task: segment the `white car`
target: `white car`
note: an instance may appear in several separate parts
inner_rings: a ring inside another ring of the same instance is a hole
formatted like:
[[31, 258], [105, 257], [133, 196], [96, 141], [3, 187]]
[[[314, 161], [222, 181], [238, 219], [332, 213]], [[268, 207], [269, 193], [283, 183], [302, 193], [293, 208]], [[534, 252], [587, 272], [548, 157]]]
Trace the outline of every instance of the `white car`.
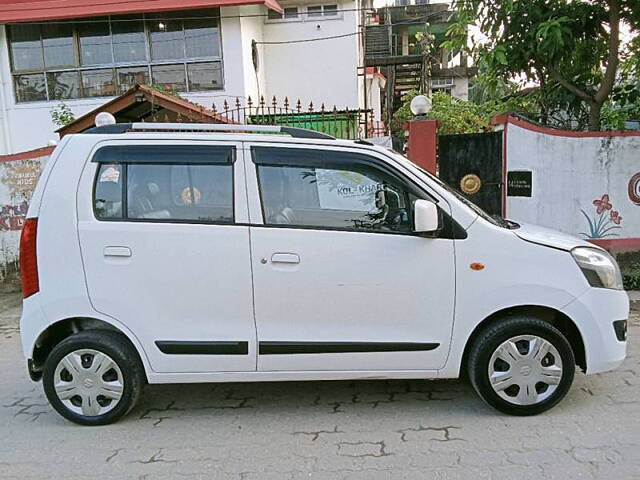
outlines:
[[400, 154], [362, 142], [337, 140], [320, 133], [284, 127], [159, 124], [115, 124], [64, 137], [51, 156], [35, 190], [21, 239], [21, 265], [24, 299], [21, 336], [31, 378], [42, 381], [50, 404], [67, 419], [86, 425], [108, 424], [131, 410], [145, 383], [232, 382], [302, 380], [455, 378], [466, 374], [481, 397], [496, 409], [515, 415], [534, 415], [555, 406], [570, 389], [576, 365], [590, 375], [619, 367], [626, 354], [626, 324], [630, 307], [616, 262], [606, 251], [579, 239], [553, 231], [492, 218]]

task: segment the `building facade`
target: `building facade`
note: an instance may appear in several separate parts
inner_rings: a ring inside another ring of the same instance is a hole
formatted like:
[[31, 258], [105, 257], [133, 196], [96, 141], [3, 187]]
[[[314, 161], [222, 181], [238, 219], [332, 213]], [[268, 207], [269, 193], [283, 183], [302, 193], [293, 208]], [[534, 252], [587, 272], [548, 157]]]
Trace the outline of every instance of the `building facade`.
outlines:
[[402, 106], [405, 95], [410, 91], [420, 91], [430, 96], [436, 92], [444, 92], [458, 99], [468, 100], [469, 80], [478, 70], [474, 67], [468, 66], [468, 58], [464, 52], [452, 52], [442, 46], [447, 39], [446, 32], [455, 20], [455, 15], [449, 3], [441, 2], [395, 0], [393, 4], [378, 9], [364, 29], [365, 57], [365, 65], [379, 69], [387, 80], [383, 94], [385, 115], [388, 119]]
[[26, 3], [14, 1], [0, 8], [0, 154], [9, 154], [38, 148], [57, 138], [52, 113], [66, 104], [76, 118], [96, 108], [137, 84], [148, 84], [209, 108], [241, 100], [277, 97], [281, 103], [285, 96], [292, 102], [342, 108], [359, 108], [365, 101], [365, 82], [376, 87], [373, 75], [366, 79], [362, 74], [362, 47], [358, 33], [362, 1], [304, 0], [279, 4], [273, 0], [200, 0], [166, 1], [134, 0], [124, 9], [122, 2], [108, 0], [99, 6], [81, 7], [79, 0], [55, 1], [56, 5], [67, 4], [69, 8], [45, 8], [50, 0]]

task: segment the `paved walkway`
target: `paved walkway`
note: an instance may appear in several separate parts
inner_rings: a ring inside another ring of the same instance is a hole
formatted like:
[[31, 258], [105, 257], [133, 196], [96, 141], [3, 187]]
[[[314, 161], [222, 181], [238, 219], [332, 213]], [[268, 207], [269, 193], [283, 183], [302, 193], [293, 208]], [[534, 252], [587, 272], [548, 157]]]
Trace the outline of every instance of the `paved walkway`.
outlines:
[[619, 371], [588, 377], [578, 374], [568, 397], [556, 408], [540, 417], [518, 418], [501, 415], [483, 404], [467, 384], [455, 381], [380, 381], [148, 386], [138, 406], [122, 422], [108, 427], [90, 428], [75, 426], [52, 412], [39, 385], [28, 380], [18, 340], [19, 299], [13, 295], [0, 298], [0, 478], [113, 478], [302, 479], [505, 479], [640, 479], [640, 302], [632, 317], [630, 328], [630, 355]]

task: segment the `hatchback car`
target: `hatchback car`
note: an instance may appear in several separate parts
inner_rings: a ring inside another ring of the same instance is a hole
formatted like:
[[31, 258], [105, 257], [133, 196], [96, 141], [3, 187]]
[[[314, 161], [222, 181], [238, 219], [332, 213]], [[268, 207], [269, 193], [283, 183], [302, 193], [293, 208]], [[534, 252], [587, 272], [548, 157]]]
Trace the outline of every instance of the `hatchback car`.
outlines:
[[468, 376], [477, 393], [491, 406], [512, 415], [533, 415], [557, 405], [570, 388], [576, 365], [590, 375], [619, 367], [626, 354], [626, 326], [629, 304], [615, 260], [604, 250], [570, 235], [488, 216], [468, 200], [398, 153], [360, 141], [341, 141], [320, 133], [284, 127], [159, 124], [115, 124], [64, 137], [48, 161], [32, 198], [21, 240], [21, 268], [24, 298], [20, 333], [31, 379], [42, 380], [49, 402], [61, 415], [79, 424], [96, 425], [114, 422], [132, 409], [145, 383], [230, 382], [360, 379], [429, 379]]

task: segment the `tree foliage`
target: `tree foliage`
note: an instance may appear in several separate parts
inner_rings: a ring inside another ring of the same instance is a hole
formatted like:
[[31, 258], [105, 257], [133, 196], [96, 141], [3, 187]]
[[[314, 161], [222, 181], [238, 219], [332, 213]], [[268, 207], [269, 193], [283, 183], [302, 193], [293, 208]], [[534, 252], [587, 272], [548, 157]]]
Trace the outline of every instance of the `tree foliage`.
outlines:
[[612, 129], [623, 129], [627, 120], [640, 120], [640, 35], [629, 44], [628, 54], [622, 60], [620, 68], [619, 79], [613, 90], [610, 101], [603, 106], [602, 116], [603, 126]]
[[455, 50], [466, 47], [466, 35], [461, 35], [463, 25], [476, 24], [487, 40], [471, 48], [486, 84], [491, 86], [507, 80], [522, 79], [538, 84], [540, 105], [542, 116], [559, 111], [572, 119], [577, 127], [600, 128], [601, 110], [612, 94], [619, 78], [620, 60], [630, 53], [629, 47], [621, 43], [620, 28], [624, 26], [630, 29], [632, 36], [640, 31], [640, 0], [454, 0], [454, 6], [458, 14], [458, 22], [449, 31], [448, 47]]
[[61, 102], [50, 111], [51, 119], [54, 125], [61, 128], [67, 125], [75, 120], [75, 117], [70, 107], [63, 102]]
[[[464, 100], [456, 99], [445, 93], [435, 93], [432, 98], [433, 105], [428, 117], [439, 121], [438, 134], [447, 134], [480, 133], [491, 129], [491, 119], [496, 116], [507, 112], [522, 113], [531, 113], [536, 107], [536, 100], [535, 95], [512, 97], [505, 100], [492, 100], [481, 103], [476, 103]], [[414, 118], [409, 107], [411, 100], [419, 93], [414, 90], [407, 93], [403, 100], [403, 104], [393, 117], [392, 128], [393, 135], [402, 136], [404, 123]]]

